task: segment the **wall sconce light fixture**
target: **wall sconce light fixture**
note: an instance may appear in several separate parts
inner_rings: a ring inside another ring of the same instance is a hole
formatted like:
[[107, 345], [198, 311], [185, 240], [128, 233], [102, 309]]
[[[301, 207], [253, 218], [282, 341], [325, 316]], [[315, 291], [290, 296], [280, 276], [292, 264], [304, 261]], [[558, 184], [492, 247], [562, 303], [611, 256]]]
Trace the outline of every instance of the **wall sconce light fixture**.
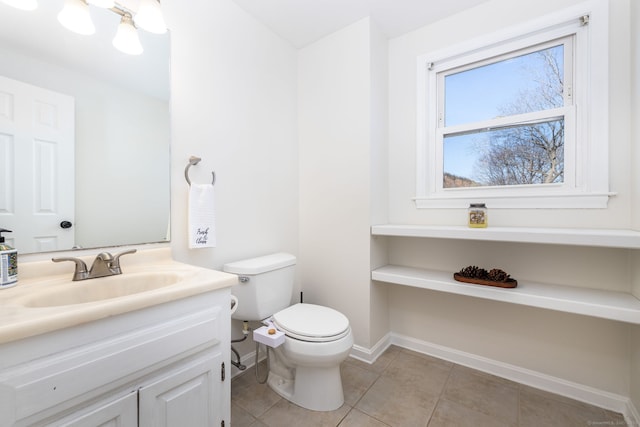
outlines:
[[115, 37], [114, 38], [112, 43], [114, 47], [124, 53], [132, 55], [138, 55], [143, 52], [143, 48], [140, 42], [131, 14], [127, 12], [123, 14]]
[[2, 0], [2, 2], [8, 5], [18, 9], [25, 10], [34, 10], [37, 8], [38, 4], [37, 5], [37, 0]]
[[[132, 55], [138, 55], [142, 53], [143, 49], [138, 36], [137, 27], [156, 34], [163, 34], [168, 30], [162, 14], [160, 0], [140, 0], [139, 7], [135, 12], [127, 9], [114, 0], [65, 0], [63, 9], [57, 15], [58, 20], [64, 27], [77, 34], [86, 35], [94, 34], [96, 30], [90, 15], [90, 5], [111, 11], [121, 16], [120, 24], [113, 40], [113, 46], [124, 53]], [[37, 8], [37, 0], [1, 0], [7, 5], [24, 10], [33, 10]]]

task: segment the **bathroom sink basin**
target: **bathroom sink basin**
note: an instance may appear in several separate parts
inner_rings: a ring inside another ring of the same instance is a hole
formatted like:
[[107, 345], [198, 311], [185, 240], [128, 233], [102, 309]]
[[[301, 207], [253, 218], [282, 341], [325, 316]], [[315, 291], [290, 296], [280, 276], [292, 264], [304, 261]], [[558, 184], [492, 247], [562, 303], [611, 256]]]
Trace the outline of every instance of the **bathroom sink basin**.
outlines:
[[81, 304], [106, 300], [139, 294], [155, 290], [176, 284], [182, 279], [182, 275], [171, 272], [145, 272], [143, 273], [131, 273], [80, 281], [69, 281], [57, 284], [51, 284], [41, 291], [23, 298], [20, 302], [24, 307], [51, 307]]
[[[161, 305], [177, 303], [182, 307], [192, 303], [188, 301], [215, 300], [221, 295], [230, 294], [230, 288], [239, 281], [236, 275], [179, 262], [173, 259], [170, 246], [164, 245], [159, 248], [146, 248], [135, 255], [124, 259], [121, 275], [74, 281], [74, 266], [70, 263], [59, 263], [48, 260], [25, 262], [21, 265], [19, 285], [0, 291], [0, 344], [100, 321], [121, 315], [147, 310], [158, 311]], [[95, 255], [85, 255], [77, 258], [89, 265], [95, 261]], [[0, 367], [5, 358], [0, 356]], [[219, 290], [225, 293], [215, 295]]]

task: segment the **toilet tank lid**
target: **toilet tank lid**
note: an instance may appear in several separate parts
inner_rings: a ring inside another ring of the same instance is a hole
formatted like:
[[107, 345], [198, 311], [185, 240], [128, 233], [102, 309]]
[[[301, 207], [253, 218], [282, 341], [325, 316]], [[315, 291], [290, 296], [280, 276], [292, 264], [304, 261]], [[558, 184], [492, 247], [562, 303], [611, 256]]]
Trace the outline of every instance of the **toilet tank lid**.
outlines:
[[254, 275], [290, 266], [296, 264], [296, 257], [290, 254], [284, 253], [277, 253], [268, 255], [230, 263], [224, 264], [223, 269], [226, 272], [245, 275]]

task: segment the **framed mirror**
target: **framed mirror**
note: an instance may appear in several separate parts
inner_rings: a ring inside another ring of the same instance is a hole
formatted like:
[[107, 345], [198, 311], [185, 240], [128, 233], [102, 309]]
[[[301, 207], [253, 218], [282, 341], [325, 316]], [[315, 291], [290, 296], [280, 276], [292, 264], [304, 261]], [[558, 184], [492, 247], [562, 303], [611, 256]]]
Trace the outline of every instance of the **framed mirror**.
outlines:
[[[144, 53], [134, 56], [119, 52], [112, 43], [122, 16], [110, 10], [89, 6], [90, 14], [96, 28], [95, 34], [87, 36], [73, 33], [58, 23], [57, 16], [64, 6], [64, 0], [43, 0], [34, 11], [19, 10], [0, 2], [0, 82], [10, 87], [6, 90], [0, 85], [0, 227], [13, 230], [5, 239], [21, 253], [28, 253], [124, 245], [168, 241], [170, 200], [169, 163], [170, 128], [169, 121], [169, 34], [154, 34], [137, 29]], [[64, 115], [50, 107], [50, 94], [69, 99], [71, 104], [72, 149], [65, 151], [59, 148], [55, 138], [33, 131], [34, 122], [58, 125]], [[32, 118], [27, 121], [22, 136], [13, 133], [21, 101], [12, 94], [12, 87], [26, 88], [26, 93], [38, 92], [34, 97], [37, 108], [31, 108]], [[136, 12], [139, 0], [117, 0], [117, 7]], [[61, 208], [71, 199], [71, 211]]]

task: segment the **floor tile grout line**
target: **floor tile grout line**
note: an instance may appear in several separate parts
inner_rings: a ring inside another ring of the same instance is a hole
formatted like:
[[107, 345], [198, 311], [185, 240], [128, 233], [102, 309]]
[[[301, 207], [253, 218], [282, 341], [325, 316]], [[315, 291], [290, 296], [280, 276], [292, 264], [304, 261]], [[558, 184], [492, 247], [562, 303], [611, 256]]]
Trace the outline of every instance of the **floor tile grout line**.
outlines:
[[[392, 361], [398, 356], [396, 354], [392, 359], [382, 371], [378, 372], [372, 369], [367, 368], [372, 367], [375, 361], [366, 365], [362, 368], [358, 368], [355, 364], [354, 367], [370, 372], [374, 373], [376, 376], [375, 380], [367, 388], [359, 397], [351, 408], [347, 414], [354, 410], [354, 409], [358, 410], [356, 407], [357, 405], [367, 393], [376, 383], [382, 376], [384, 372]], [[361, 411], [360, 412], [371, 418], [388, 426], [389, 425], [371, 415]]]
[[[362, 369], [373, 373], [377, 376], [371, 384], [361, 395], [350, 409], [349, 413], [354, 410], [354, 409], [384, 425], [391, 427], [385, 422], [368, 413], [361, 411], [356, 407], [358, 403], [362, 400], [369, 390], [383, 377], [384, 373], [393, 362], [398, 356], [402, 350], [399, 348], [395, 355], [391, 358], [383, 369], [379, 372], [373, 369], [369, 369], [369, 367], [373, 367], [374, 364], [379, 358], [373, 362], [366, 365]], [[391, 346], [384, 350], [388, 351]]]
[[[385, 372], [389, 367], [393, 363], [400, 353], [402, 349], [399, 349], [393, 357], [388, 362], [384, 368], [379, 372], [372, 371], [378, 376], [375, 380], [369, 387], [362, 395], [358, 400], [359, 402], [366, 394], [374, 385], [378, 381], [382, 378]], [[386, 426], [390, 426], [387, 423], [371, 415], [362, 412], [371, 418], [385, 425]], [[390, 346], [384, 351], [386, 352], [391, 346]]]
[[446, 380], [445, 380], [443, 385], [437, 398], [436, 403], [428, 419], [425, 427], [428, 427], [435, 413], [437, 408], [441, 401], [445, 400], [443, 397], [445, 391], [447, 387], [447, 385], [452, 375], [453, 370], [455, 366], [455, 363], [451, 363], [451, 365], [448, 372]]

